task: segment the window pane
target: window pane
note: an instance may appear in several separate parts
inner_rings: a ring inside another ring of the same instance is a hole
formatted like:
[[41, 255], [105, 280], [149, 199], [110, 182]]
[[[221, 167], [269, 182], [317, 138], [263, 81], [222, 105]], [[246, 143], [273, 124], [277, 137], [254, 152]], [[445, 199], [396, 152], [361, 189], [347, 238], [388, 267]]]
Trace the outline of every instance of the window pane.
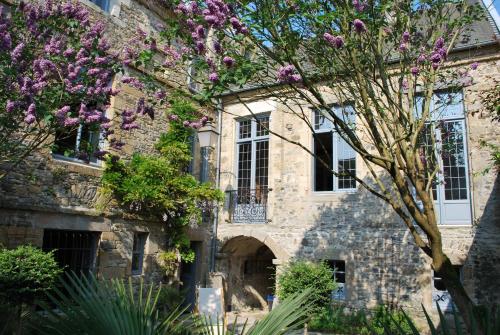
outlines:
[[251, 120], [245, 120], [239, 122], [239, 139], [251, 138]]
[[[314, 146], [314, 151], [316, 155], [315, 162], [315, 175], [314, 173], [315, 181], [315, 191], [333, 191], [333, 175], [331, 171], [332, 167], [332, 138], [333, 134], [329, 132], [327, 133], [320, 133], [315, 135]], [[327, 164], [328, 164], [328, 168], [321, 162], [321, 160]]]
[[261, 200], [261, 196], [265, 198], [267, 194], [268, 180], [268, 171], [269, 149], [269, 141], [261, 141], [256, 143], [255, 181], [256, 195], [257, 200]]
[[437, 120], [438, 119], [461, 118], [464, 116], [463, 106], [462, 99], [463, 101], [462, 92], [439, 92], [434, 94], [433, 99], [433, 119]]
[[331, 130], [333, 127], [333, 125], [331, 121], [327, 118], [319, 111], [315, 111], [315, 118], [314, 129], [317, 130]]
[[131, 268], [132, 274], [142, 274], [142, 268], [144, 256], [144, 250], [147, 237], [147, 233], [135, 233], [133, 242], [132, 261], [132, 266]]
[[464, 132], [463, 125], [463, 121], [450, 121], [443, 124], [442, 133], [442, 153], [445, 195], [445, 200], [463, 200], [468, 198], [466, 184], [466, 169], [463, 134]]
[[263, 118], [258, 118], [258, 122], [256, 122], [256, 135], [257, 137], [269, 135], [269, 117], [261, 117]]
[[83, 125], [82, 128], [80, 141], [79, 146], [79, 151], [83, 151], [91, 154], [90, 155], [89, 160], [96, 163], [97, 159], [94, 155], [95, 152], [99, 150], [99, 144], [100, 134], [99, 130], [95, 130], [87, 125]]
[[251, 159], [252, 153], [252, 143], [243, 143], [238, 145], [238, 192], [239, 194], [243, 193], [248, 192], [251, 186], [251, 173], [252, 163]]
[[63, 155], [67, 157], [74, 157], [77, 149], [76, 145], [78, 133], [78, 127], [74, 127], [76, 128], [58, 130], [56, 131], [54, 143], [52, 151], [55, 154]]
[[338, 164], [338, 189], [350, 189], [356, 187], [356, 180], [348, 174], [350, 173], [355, 175], [356, 171], [356, 153], [343, 139], [339, 137], [337, 142]]

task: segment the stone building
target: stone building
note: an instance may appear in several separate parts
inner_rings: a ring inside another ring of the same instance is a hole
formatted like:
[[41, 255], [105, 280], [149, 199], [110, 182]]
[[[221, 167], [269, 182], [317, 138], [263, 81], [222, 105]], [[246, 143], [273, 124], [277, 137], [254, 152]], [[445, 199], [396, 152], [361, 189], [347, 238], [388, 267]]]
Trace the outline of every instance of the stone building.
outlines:
[[[262, 89], [255, 87], [222, 96], [224, 112], [222, 119], [220, 173], [222, 190], [226, 192], [226, 202], [218, 223], [217, 271], [221, 274], [226, 289], [225, 302], [227, 310], [244, 311], [267, 308], [266, 298], [274, 292], [274, 275], [290, 259], [325, 260], [334, 268], [339, 288], [332, 297], [353, 308], [369, 308], [381, 304], [401, 306], [408, 310], [421, 311], [421, 305], [436, 312], [435, 301], [445, 310], [451, 310], [450, 297], [439, 277], [433, 274], [429, 259], [415, 245], [412, 237], [398, 217], [381, 201], [361, 187], [350, 177], [335, 177], [316, 163], [314, 158], [299, 147], [271, 134], [258, 124], [268, 124], [272, 131], [316, 151], [310, 128], [301, 120], [287, 111], [287, 107], [269, 96], [269, 87]], [[443, 122], [455, 128], [463, 140], [456, 151], [466, 157], [464, 162], [451, 164], [449, 168], [458, 170], [458, 184], [450, 181], [438, 186], [439, 200], [436, 205], [440, 210], [440, 229], [443, 235], [445, 251], [459, 272], [467, 290], [476, 303], [500, 303], [500, 238], [498, 190], [500, 186], [496, 171], [482, 172], [489, 163], [489, 151], [480, 145], [481, 139], [498, 144], [499, 136], [498, 124], [491, 121], [482, 108], [479, 93], [494, 86], [493, 78], [500, 80], [500, 53], [498, 28], [492, 20], [477, 23], [470, 44], [463, 43], [453, 52], [454, 66], [468, 66], [475, 61], [479, 63], [478, 69], [472, 72], [473, 84], [464, 88], [447, 107], [449, 117]], [[330, 145], [334, 165], [345, 164], [361, 178], [368, 178], [368, 171], [354, 151], [339, 140], [324, 121], [310, 110], [310, 121]], [[261, 123], [251, 118], [254, 113]]]
[[[75, 271], [92, 270], [101, 278], [112, 278], [141, 277], [157, 283], [164, 280], [164, 271], [159, 267], [157, 257], [166, 246], [168, 235], [164, 223], [127, 220], [121, 214], [100, 210], [99, 205], [102, 198], [99, 192], [102, 162], [94, 159], [88, 164], [46, 147], [32, 155], [0, 183], [0, 246], [13, 248], [20, 244], [30, 244], [41, 247], [46, 250], [57, 249], [56, 257], [60, 263]], [[138, 28], [152, 34], [161, 26], [167, 11], [156, 2], [127, 0], [79, 0], [90, 11], [92, 19], [99, 19], [106, 24], [106, 37], [110, 43], [112, 52], [121, 50], [132, 39]], [[139, 119], [140, 127], [124, 135], [126, 144], [118, 154], [125, 158], [135, 152], [152, 153], [161, 133], [167, 130], [167, 122], [160, 112], [154, 121], [148, 118]], [[194, 298], [194, 288], [204, 277], [208, 233], [202, 228], [193, 228], [188, 231], [198, 257], [195, 264], [183, 264], [179, 276], [190, 288], [190, 298]], [[111, 100], [107, 113], [112, 114], [127, 108], [134, 109], [142, 92], [121, 83], [120, 76], [115, 76], [112, 86], [120, 86], [121, 92]], [[65, 141], [72, 141], [71, 145], [79, 145], [79, 139], [86, 137], [97, 139], [100, 135], [81, 129], [78, 136], [69, 136]], [[195, 176], [199, 172], [199, 154], [193, 162]], [[97, 140], [92, 142], [104, 149], [109, 145]], [[14, 2], [4, 0], [0, 4], [8, 6]]]

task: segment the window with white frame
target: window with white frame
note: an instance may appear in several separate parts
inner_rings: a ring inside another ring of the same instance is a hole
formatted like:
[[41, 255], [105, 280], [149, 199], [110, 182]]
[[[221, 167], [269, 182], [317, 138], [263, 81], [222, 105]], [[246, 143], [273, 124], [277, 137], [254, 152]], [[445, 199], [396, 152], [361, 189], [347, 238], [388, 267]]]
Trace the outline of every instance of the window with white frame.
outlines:
[[[314, 164], [314, 191], [331, 191], [352, 190], [356, 189], [356, 181], [353, 177], [356, 173], [356, 153], [352, 147], [344, 140], [336, 130], [332, 121], [319, 111], [314, 111], [314, 129], [315, 133], [314, 140], [314, 151], [315, 155]], [[332, 107], [333, 112], [347, 124], [350, 126], [355, 126], [355, 115], [353, 106], [346, 105]], [[332, 170], [338, 172], [338, 176], [333, 175]]]
[[133, 241], [132, 260], [132, 264], [131, 271], [132, 275], [141, 275], [142, 273], [144, 256], [146, 240], [147, 240], [148, 233], [144, 233], [135, 233]]
[[109, 10], [110, 4], [110, 0], [90, 0], [90, 1], [98, 6], [104, 11], [108, 12]]
[[[432, 184], [433, 197], [435, 201], [440, 224], [471, 224], [471, 213], [468, 170], [465, 115], [462, 92], [455, 92], [441, 91], [434, 94], [432, 98], [430, 110], [430, 120], [422, 134], [422, 150], [430, 169], [436, 168], [438, 172]], [[417, 115], [421, 116], [423, 97], [417, 97]], [[433, 167], [429, 158], [431, 154], [437, 159]]]
[[66, 128], [56, 131], [54, 143], [52, 147], [52, 153], [56, 159], [57, 158], [76, 160], [92, 163], [98, 163], [99, 159], [94, 155], [103, 147], [104, 142], [98, 125], [85, 125], [81, 124], [70, 129], [66, 129]]
[[258, 119], [245, 119], [238, 121], [237, 126], [237, 186], [239, 195], [248, 193], [251, 190], [255, 190], [257, 198], [260, 194], [267, 195], [268, 181], [269, 155], [269, 133], [268, 129], [270, 119], [269, 115], [256, 117]]
[[[437, 304], [441, 310], [445, 312], [451, 312], [453, 308], [452, 306], [453, 304], [452, 298], [446, 287], [441, 275], [437, 272], [433, 272], [433, 281], [432, 294], [433, 308], [437, 310]], [[463, 265], [453, 265], [454, 269], [462, 282], [463, 276]]]
[[341, 260], [328, 260], [327, 263], [333, 271], [333, 278], [337, 284], [337, 288], [332, 291], [332, 300], [340, 301], [344, 301], [346, 296], [345, 279], [345, 271], [346, 273], [345, 261]]

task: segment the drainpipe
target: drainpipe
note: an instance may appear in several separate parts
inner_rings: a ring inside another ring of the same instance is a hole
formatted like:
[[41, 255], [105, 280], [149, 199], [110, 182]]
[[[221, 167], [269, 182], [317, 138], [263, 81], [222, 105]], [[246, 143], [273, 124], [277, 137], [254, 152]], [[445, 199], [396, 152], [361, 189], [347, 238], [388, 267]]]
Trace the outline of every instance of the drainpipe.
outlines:
[[[221, 155], [222, 119], [223, 104], [221, 99], [217, 98], [216, 108], [217, 110], [217, 131], [219, 135], [217, 139], [216, 152], [216, 177], [215, 188], [218, 189], [220, 188], [220, 159]], [[216, 206], [213, 221], [212, 234], [211, 247], [210, 263], [209, 272], [215, 272], [215, 261], [217, 246], [217, 233], [219, 212], [219, 208], [220, 207]]]

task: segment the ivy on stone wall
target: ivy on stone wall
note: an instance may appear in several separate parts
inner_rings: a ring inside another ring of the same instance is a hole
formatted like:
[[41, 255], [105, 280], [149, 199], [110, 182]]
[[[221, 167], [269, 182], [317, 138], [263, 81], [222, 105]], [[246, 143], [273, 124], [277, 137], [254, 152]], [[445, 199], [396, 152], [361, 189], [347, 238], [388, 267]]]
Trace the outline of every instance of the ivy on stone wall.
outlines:
[[214, 189], [210, 183], [201, 183], [192, 175], [187, 170], [192, 159], [190, 142], [192, 137], [196, 135], [193, 130], [187, 123], [199, 113], [188, 101], [178, 98], [172, 101], [169, 113], [169, 130], [161, 136], [155, 147], [158, 152], [157, 155], [134, 154], [130, 161], [119, 160], [112, 156], [107, 159], [102, 181], [105, 192], [110, 192], [114, 198], [125, 212], [145, 220], [163, 221], [168, 229], [167, 234], [169, 240], [167, 248], [177, 248], [185, 261], [194, 261], [194, 254], [189, 247], [189, 240], [186, 234], [186, 229], [188, 225], [201, 222], [202, 208], [207, 208], [205, 204], [223, 201], [223, 194], [218, 190]]

